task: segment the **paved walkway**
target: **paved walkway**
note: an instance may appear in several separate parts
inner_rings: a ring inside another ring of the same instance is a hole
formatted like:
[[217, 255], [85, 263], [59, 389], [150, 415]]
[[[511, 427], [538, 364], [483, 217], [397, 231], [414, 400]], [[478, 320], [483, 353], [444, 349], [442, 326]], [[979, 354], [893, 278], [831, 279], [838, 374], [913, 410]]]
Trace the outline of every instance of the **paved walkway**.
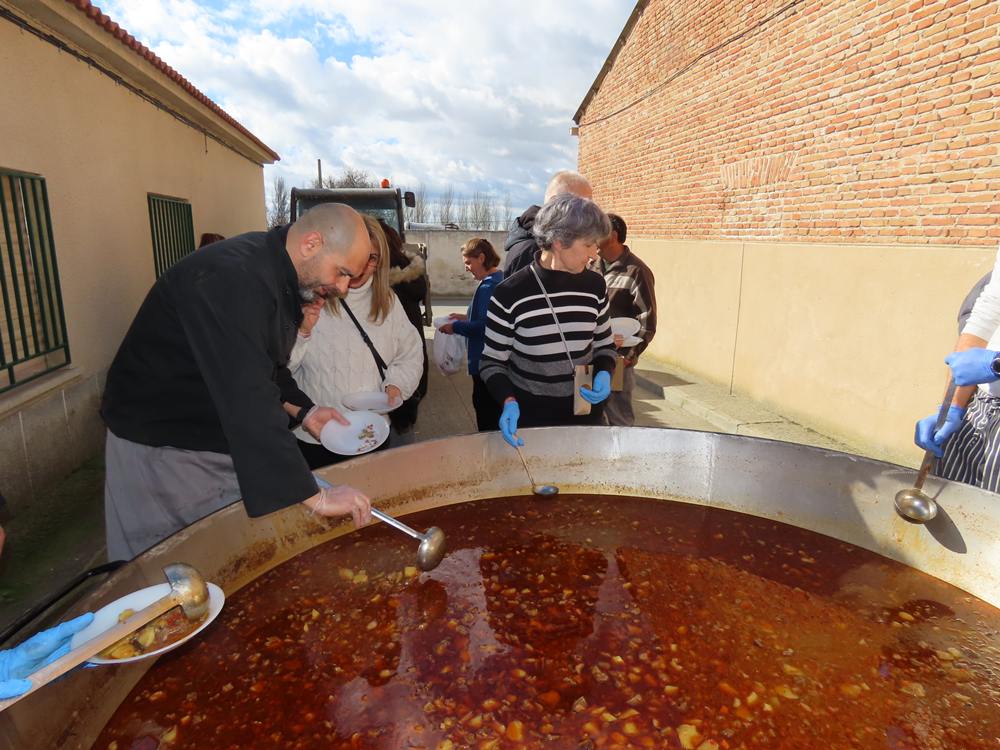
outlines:
[[[848, 452], [859, 452], [859, 450], [794, 422], [766, 409], [748, 397], [730, 395], [724, 387], [701, 382], [650, 357], [643, 357], [636, 370], [637, 387], [634, 396], [637, 426], [679, 428], [755, 436], [818, 446]], [[422, 407], [418, 438], [422, 439], [476, 430], [471, 406], [471, 380], [464, 374], [445, 377], [432, 364], [427, 411]], [[434, 316], [465, 311], [467, 302], [460, 300], [435, 301]], [[429, 346], [434, 334], [433, 329], [425, 328]]]
[[[0, 628], [84, 570], [106, 561], [103, 534], [103, 463], [97, 457], [49, 491], [50, 497], [38, 504], [38, 508], [61, 508], [59, 513], [24, 514], [6, 524], [9, 542], [0, 561]], [[703, 383], [645, 357], [637, 369], [637, 388], [634, 395], [637, 425], [722, 432], [765, 437], [855, 452], [852, 448], [770, 412], [748, 398], [730, 395], [721, 387]], [[471, 401], [471, 378], [465, 373], [445, 377], [431, 363], [428, 395], [422, 403], [416, 428], [417, 440], [425, 440], [476, 431]], [[465, 311], [467, 301], [434, 301], [435, 316]], [[426, 328], [429, 352], [434, 330]]]

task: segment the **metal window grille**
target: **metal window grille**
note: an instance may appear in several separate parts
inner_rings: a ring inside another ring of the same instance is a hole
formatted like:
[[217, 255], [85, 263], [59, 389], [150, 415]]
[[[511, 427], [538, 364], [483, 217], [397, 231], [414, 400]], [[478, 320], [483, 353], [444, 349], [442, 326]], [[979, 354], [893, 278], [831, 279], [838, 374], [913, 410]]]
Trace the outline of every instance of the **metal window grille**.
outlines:
[[157, 278], [175, 263], [195, 250], [195, 244], [191, 204], [186, 200], [160, 195], [148, 194], [148, 202], [154, 259], [155, 273]]
[[71, 363], [45, 181], [41, 176], [0, 168], [0, 297], [3, 307], [3, 315], [0, 321], [0, 393]]

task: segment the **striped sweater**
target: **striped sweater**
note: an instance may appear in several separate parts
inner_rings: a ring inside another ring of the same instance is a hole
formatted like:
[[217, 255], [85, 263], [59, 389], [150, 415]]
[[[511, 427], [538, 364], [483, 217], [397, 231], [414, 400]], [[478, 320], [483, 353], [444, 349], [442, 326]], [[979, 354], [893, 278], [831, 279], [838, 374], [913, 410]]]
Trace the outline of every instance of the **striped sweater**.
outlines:
[[[537, 409], [555, 415], [572, 415], [573, 373], [559, 330], [564, 334], [575, 365], [593, 364], [596, 371], [611, 371], [616, 360], [609, 320], [605, 281], [600, 275], [587, 271], [577, 274], [543, 269], [535, 257], [535, 262], [506, 279], [496, 287], [487, 312], [485, 344], [480, 365], [480, 375], [493, 397], [500, 403], [512, 395], [522, 403], [522, 415]], [[554, 324], [552, 314], [532, 269], [537, 272], [555, 310], [559, 325]]]

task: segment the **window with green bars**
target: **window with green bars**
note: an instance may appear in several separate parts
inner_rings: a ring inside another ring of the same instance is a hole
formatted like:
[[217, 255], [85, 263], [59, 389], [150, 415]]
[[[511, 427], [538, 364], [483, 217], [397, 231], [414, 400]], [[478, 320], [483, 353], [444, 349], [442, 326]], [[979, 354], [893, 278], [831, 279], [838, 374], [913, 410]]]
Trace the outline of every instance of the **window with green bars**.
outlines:
[[0, 168], [0, 298], [4, 315], [0, 321], [0, 394], [70, 363], [70, 356], [45, 180], [39, 175]]
[[157, 278], [175, 263], [195, 250], [195, 244], [191, 204], [183, 199], [148, 193], [148, 202], [154, 259], [155, 274]]

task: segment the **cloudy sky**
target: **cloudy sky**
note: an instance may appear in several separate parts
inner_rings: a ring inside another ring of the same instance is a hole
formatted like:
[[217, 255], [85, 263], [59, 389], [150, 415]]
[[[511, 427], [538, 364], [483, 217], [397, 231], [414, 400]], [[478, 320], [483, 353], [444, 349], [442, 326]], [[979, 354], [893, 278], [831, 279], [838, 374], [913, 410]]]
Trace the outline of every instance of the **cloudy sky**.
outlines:
[[316, 158], [323, 159], [324, 175], [337, 174], [346, 165], [413, 190], [422, 182], [431, 196], [451, 185], [458, 194], [485, 190], [498, 197], [508, 194], [515, 211], [536, 201], [550, 172], [576, 166], [576, 139], [569, 134], [573, 116], [633, 8], [632, 0], [329, 0], [98, 0], [100, 7], [282, 156], [282, 161], [264, 171], [269, 188], [274, 175], [283, 175], [289, 185], [305, 185], [315, 174]]

